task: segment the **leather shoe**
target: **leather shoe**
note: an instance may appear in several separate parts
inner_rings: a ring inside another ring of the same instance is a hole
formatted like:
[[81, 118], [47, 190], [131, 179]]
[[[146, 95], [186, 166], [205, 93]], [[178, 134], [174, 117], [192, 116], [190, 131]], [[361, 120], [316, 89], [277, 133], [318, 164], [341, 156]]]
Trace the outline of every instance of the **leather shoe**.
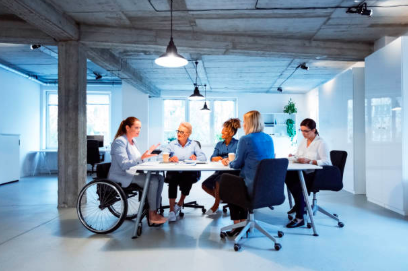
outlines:
[[296, 212], [296, 210], [297, 206], [295, 204], [287, 213], [287, 214], [291, 214]]
[[236, 236], [237, 235], [242, 231], [244, 227], [238, 227], [240, 228], [236, 228], [229, 231], [226, 231], [226, 234], [230, 237]]
[[300, 221], [299, 221], [296, 219], [293, 220], [286, 225], [287, 228], [293, 228], [300, 227], [305, 225], [305, 223], [303, 219]]

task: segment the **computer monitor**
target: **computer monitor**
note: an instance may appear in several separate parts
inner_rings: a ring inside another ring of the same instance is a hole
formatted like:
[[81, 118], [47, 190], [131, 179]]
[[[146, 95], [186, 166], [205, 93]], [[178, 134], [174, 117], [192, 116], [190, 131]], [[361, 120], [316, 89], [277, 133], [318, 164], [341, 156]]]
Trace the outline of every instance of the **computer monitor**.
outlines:
[[99, 144], [99, 147], [103, 147], [104, 145], [104, 135], [87, 135], [87, 140], [97, 140]]

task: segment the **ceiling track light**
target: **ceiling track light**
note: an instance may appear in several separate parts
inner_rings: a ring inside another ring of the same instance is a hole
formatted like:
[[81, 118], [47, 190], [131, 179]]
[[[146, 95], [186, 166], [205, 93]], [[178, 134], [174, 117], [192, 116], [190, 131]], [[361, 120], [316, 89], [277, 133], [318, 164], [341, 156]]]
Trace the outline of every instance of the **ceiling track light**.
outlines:
[[299, 64], [297, 68], [300, 68], [304, 70], [309, 70], [309, 67], [305, 64], [307, 63], [302, 63], [300, 64]]
[[32, 44], [30, 47], [31, 50], [39, 49], [41, 46], [40, 44]]
[[198, 65], [198, 61], [195, 61], [195, 65], [196, 79], [194, 85], [195, 86], [193, 94], [189, 96], [188, 100], [204, 100], [205, 98], [204, 96], [200, 94], [197, 82], [198, 73], [197, 70]]
[[278, 87], [277, 90], [277, 91], [282, 93], [283, 91], [282, 87]]
[[170, 41], [168, 45], [165, 53], [155, 60], [155, 63], [160, 66], [167, 67], [180, 67], [184, 66], [188, 64], [188, 62], [184, 57], [179, 54], [178, 55], [177, 49], [174, 43], [172, 33], [172, 10], [173, 0], [171, 0], [171, 34]]
[[93, 73], [95, 76], [95, 80], [98, 80], [103, 78], [101, 74], [94, 71]]
[[346, 12], [347, 13], [354, 13], [359, 14], [364, 16], [368, 16], [371, 17], [373, 13], [373, 11], [367, 8], [367, 3], [365, 2], [363, 2], [358, 5], [353, 7], [349, 7]]

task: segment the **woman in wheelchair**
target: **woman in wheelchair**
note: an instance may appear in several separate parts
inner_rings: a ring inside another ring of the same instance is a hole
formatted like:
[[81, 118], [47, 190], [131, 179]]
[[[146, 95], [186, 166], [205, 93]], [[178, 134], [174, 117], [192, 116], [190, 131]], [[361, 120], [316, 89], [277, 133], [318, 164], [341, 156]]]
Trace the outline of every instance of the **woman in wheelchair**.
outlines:
[[[142, 161], [156, 155], [150, 153], [160, 144], [151, 146], [148, 150], [141, 154], [136, 144], [135, 137], [138, 137], [141, 129], [141, 121], [134, 117], [129, 117], [122, 121], [116, 134], [111, 147], [111, 153], [112, 161], [108, 176], [108, 179], [120, 183], [122, 187], [127, 187], [132, 183], [134, 183], [141, 187], [144, 185], [146, 177], [145, 173], [133, 173], [127, 172], [130, 168], [144, 162]], [[148, 189], [147, 197], [149, 206], [149, 219], [150, 223], [161, 224], [165, 223], [167, 219], [157, 213], [157, 210], [160, 206], [161, 200], [161, 196], [164, 180], [163, 176], [156, 174], [152, 174]]]
[[[238, 142], [238, 140], [232, 137], [237, 133], [237, 129], [241, 128], [240, 120], [237, 118], [232, 118], [224, 122], [223, 127], [221, 134], [223, 141], [218, 142], [215, 147], [214, 151], [210, 159], [212, 162], [216, 162], [220, 161], [225, 158], [228, 158], [228, 153], [236, 153]], [[210, 216], [216, 214], [220, 202], [219, 191], [219, 181], [222, 174], [226, 172], [223, 171], [217, 171], [207, 178], [202, 184], [202, 189], [210, 195], [214, 197], [215, 201], [213, 205], [205, 214]], [[239, 171], [232, 172], [228, 170], [228, 173], [233, 174], [239, 175]]]

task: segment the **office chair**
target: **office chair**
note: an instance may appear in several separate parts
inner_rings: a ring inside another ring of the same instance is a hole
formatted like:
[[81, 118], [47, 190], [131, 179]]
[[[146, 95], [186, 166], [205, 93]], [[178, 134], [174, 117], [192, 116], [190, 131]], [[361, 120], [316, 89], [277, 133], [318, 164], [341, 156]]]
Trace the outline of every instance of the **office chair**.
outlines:
[[101, 156], [99, 150], [99, 142], [96, 140], [87, 140], [87, 164], [89, 164], [92, 166], [90, 174], [92, 175], [95, 171], [94, 170], [95, 165], [103, 161], [101, 158]]
[[[282, 204], [285, 201], [284, 188], [285, 179], [288, 166], [288, 159], [283, 158], [279, 159], [262, 159], [258, 165], [254, 180], [254, 185], [252, 197], [247, 199], [246, 206], [249, 212], [249, 217], [246, 221], [221, 228], [220, 236], [223, 240], [226, 236], [225, 231], [241, 227], [244, 227], [235, 239], [234, 242], [234, 250], [238, 251], [242, 246], [238, 243], [245, 233], [246, 235], [249, 230], [252, 234], [255, 228], [270, 239], [275, 243], [274, 247], [276, 250], [280, 250], [282, 246], [278, 243], [275, 238], [266, 231], [254, 217], [254, 210], [266, 207], [275, 206]], [[239, 185], [233, 180], [221, 177], [220, 194], [221, 198], [233, 204], [236, 195], [231, 195], [229, 192], [222, 189], [226, 182], [234, 182], [230, 185]], [[278, 231], [278, 237], [283, 237], [284, 233], [282, 231]], [[239, 184], [245, 186], [245, 183], [239, 182]]]
[[319, 170], [316, 170], [314, 180], [310, 190], [313, 194], [313, 205], [312, 203], [313, 216], [318, 211], [324, 214], [337, 221], [340, 228], [344, 227], [344, 223], [340, 222], [339, 218], [337, 214], [332, 214], [327, 211], [321, 207], [317, 205], [316, 193], [322, 190], [338, 191], [342, 190], [343, 186], [343, 174], [346, 162], [347, 156], [347, 151], [342, 151], [334, 150], [330, 152], [330, 156], [333, 166], [323, 166], [323, 169]]
[[[203, 214], [205, 214], [207, 210], [205, 208], [203, 205], [200, 205], [196, 202], [198, 201], [189, 201], [191, 202], [184, 203], [182, 207], [182, 209], [187, 207], [188, 208], [199, 208], [201, 209]], [[171, 207], [169, 205], [165, 205], [160, 207], [160, 214], [162, 214], [164, 213], [164, 209], [167, 209]], [[197, 181], [195, 182], [198, 182], [200, 180], [201, 176], [201, 171], [197, 171], [197, 177], [196, 175]], [[180, 209], [179, 216], [183, 218], [184, 214]], [[200, 148], [201, 150], [201, 145], [199, 141], [194, 140], [198, 145]], [[166, 178], [165, 174], [163, 174], [165, 178]]]

